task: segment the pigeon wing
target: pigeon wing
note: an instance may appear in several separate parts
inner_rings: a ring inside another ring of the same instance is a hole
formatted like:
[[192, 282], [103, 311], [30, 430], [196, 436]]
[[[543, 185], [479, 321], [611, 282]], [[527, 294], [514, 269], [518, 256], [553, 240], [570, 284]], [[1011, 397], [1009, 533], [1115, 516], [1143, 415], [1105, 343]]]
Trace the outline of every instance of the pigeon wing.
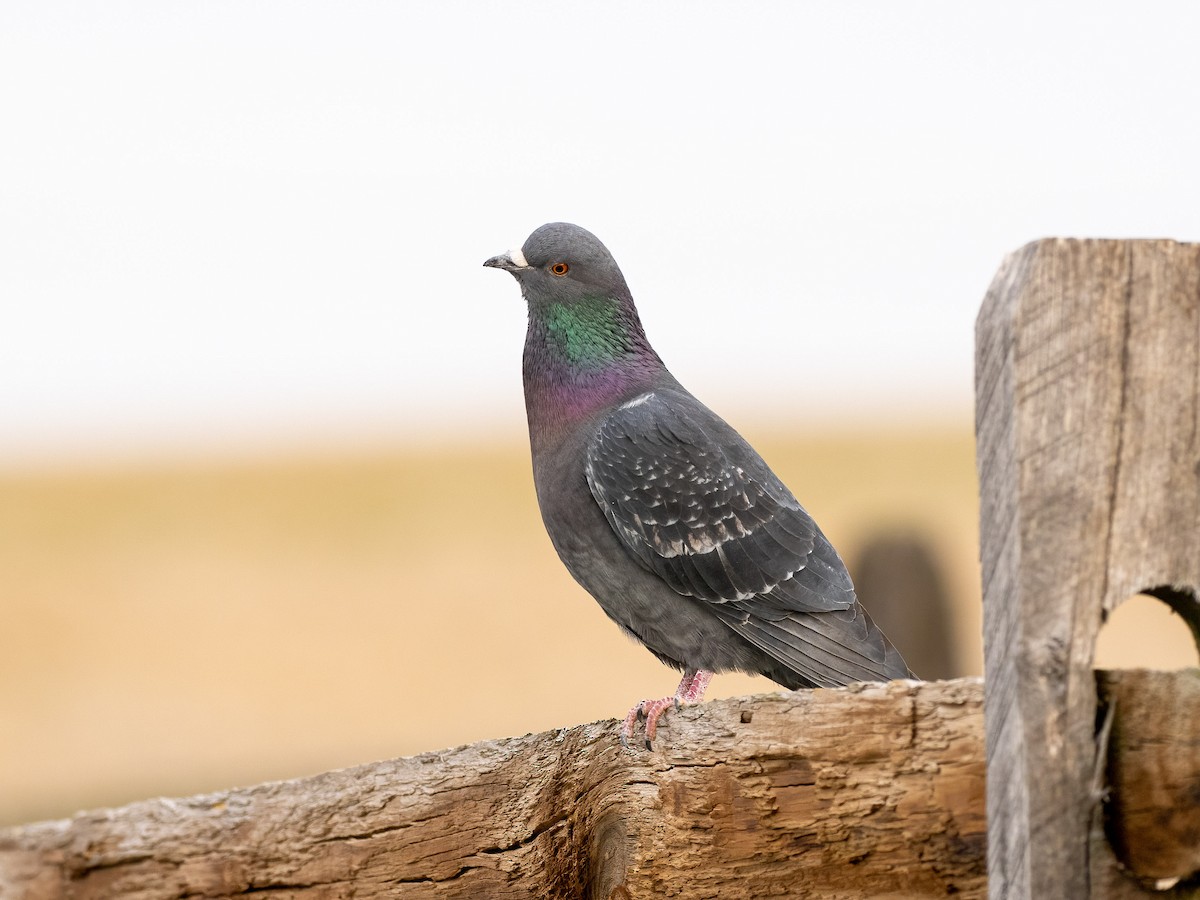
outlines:
[[780, 620], [795, 612], [827, 612], [852, 608], [857, 600], [843, 563], [811, 518], [761, 458], [735, 430], [688, 394], [672, 390], [655, 390], [624, 403], [602, 420], [587, 450], [586, 476], [591, 492], [622, 543], [639, 562], [680, 594], [731, 607], [767, 621]]

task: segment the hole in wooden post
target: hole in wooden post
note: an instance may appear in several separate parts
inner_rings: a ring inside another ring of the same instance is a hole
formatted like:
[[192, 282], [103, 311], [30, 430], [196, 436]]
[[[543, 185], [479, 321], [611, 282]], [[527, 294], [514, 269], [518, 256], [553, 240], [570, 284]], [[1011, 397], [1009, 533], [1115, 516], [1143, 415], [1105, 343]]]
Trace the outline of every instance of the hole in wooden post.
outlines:
[[1100, 669], [1129, 669], [1138, 668], [1169, 670], [1191, 667], [1197, 665], [1200, 642], [1200, 606], [1191, 590], [1156, 586], [1124, 601], [1110, 614], [1101, 629], [1097, 640], [1094, 667]]

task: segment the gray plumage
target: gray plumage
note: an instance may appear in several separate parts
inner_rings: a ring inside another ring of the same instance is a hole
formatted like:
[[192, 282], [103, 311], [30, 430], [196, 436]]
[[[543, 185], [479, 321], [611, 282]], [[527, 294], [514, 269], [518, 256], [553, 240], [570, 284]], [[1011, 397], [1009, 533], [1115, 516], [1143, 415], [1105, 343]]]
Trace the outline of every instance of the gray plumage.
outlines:
[[755, 451], [734, 429], [690, 394], [666, 369], [646, 338], [625, 279], [603, 243], [580, 227], [556, 222], [537, 229], [518, 252], [491, 258], [484, 264], [512, 272], [530, 308], [523, 369], [535, 483], [544, 523], [554, 546], [570, 573], [599, 603], [607, 615], [666, 664], [688, 672], [738, 670], [761, 674], [791, 689], [912, 677], [905, 663], [858, 602], [843, 562], [810, 516]]

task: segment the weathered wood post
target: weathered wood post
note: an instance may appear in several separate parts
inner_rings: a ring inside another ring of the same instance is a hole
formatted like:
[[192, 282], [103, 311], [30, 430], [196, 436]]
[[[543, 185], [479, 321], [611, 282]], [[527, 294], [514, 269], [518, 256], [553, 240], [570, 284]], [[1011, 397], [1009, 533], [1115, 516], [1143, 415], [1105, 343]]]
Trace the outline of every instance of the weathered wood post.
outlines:
[[[1142, 888], [1114, 867], [1099, 805], [1106, 749], [1093, 666], [1095, 640], [1106, 615], [1130, 595], [1150, 592], [1172, 605], [1200, 636], [1196, 590], [1200, 582], [1200, 246], [1166, 241], [1051, 240], [1033, 243], [1007, 257], [989, 291], [977, 322], [977, 454], [981, 488], [981, 551], [985, 612], [985, 710], [988, 775], [989, 896], [1033, 900], [1141, 896]], [[1194, 846], [1200, 842], [1200, 794], [1151, 800], [1181, 808], [1163, 810], [1154, 827], [1125, 837]], [[1192, 869], [1171, 873], [1141, 872], [1152, 879], [1189, 875]], [[1195, 777], [1200, 744], [1192, 743], [1190, 770]], [[1185, 853], [1174, 865], [1200, 865]], [[1192, 722], [1183, 733], [1196, 735], [1200, 723]]]

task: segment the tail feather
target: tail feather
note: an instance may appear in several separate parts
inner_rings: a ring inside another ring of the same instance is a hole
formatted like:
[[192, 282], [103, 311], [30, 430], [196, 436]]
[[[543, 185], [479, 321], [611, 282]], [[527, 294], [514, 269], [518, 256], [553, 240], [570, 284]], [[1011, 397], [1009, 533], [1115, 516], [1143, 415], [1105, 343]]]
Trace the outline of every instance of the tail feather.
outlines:
[[761, 650], [803, 682], [800, 686], [834, 687], [860, 681], [884, 681], [913, 677], [901, 656], [859, 604], [849, 609], [826, 613], [793, 613], [783, 618], [767, 619], [732, 609], [720, 611], [722, 618], [732, 630]]

